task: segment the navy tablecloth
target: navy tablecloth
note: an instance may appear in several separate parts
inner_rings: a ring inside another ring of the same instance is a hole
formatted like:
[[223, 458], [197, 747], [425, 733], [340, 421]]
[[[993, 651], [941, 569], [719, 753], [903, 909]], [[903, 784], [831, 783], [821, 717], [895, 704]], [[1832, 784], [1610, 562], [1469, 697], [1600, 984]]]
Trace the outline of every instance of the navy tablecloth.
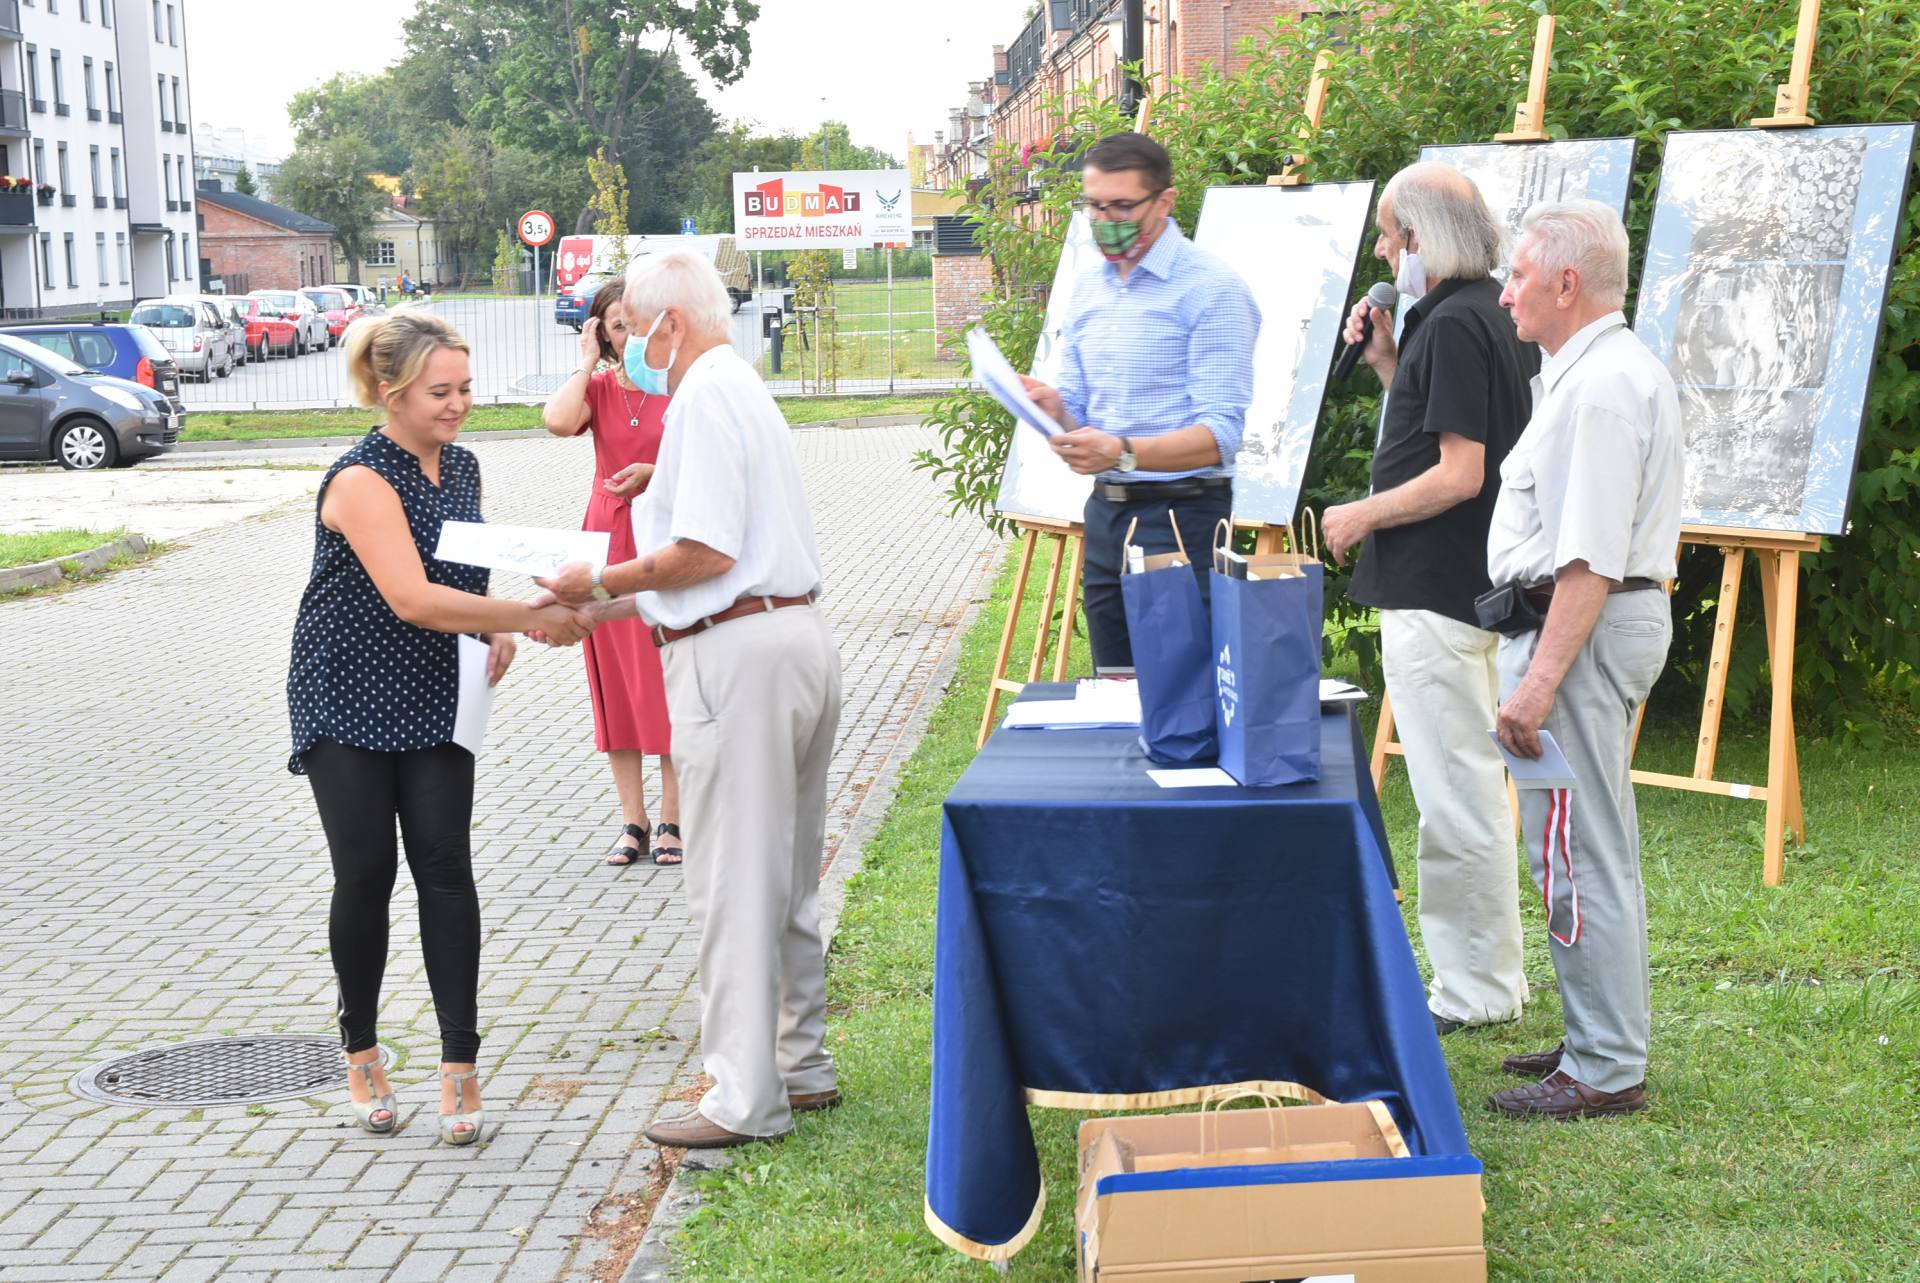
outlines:
[[[1324, 716], [1321, 779], [1280, 788], [1159, 789], [1133, 731], [997, 731], [944, 803], [935, 966], [931, 1115], [926, 1166], [926, 1223], [946, 1244], [981, 1259], [1004, 1259], [1021, 1248], [1037, 1227], [1045, 1200], [1026, 1105], [1087, 1109], [1161, 1109], [1195, 1104], [1217, 1086], [1252, 1084], [1298, 1099], [1385, 1102], [1414, 1155], [1467, 1155], [1466, 1138], [1393, 889], [1386, 845], [1355, 715], [1349, 709]], [[1069, 688], [1034, 684], [1023, 698], [1065, 698]]]

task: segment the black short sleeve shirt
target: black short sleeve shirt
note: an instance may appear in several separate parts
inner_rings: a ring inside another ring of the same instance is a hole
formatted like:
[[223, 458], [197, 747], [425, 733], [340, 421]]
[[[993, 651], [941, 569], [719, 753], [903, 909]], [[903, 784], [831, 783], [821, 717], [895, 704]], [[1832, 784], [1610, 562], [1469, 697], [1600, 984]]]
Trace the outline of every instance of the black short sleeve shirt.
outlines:
[[1348, 592], [1354, 601], [1381, 608], [1432, 611], [1475, 624], [1474, 599], [1488, 589], [1487, 535], [1500, 485], [1500, 466], [1531, 417], [1531, 381], [1541, 365], [1538, 347], [1518, 340], [1512, 320], [1499, 305], [1500, 283], [1491, 278], [1443, 281], [1410, 307], [1400, 341], [1399, 362], [1386, 402], [1370, 475], [1374, 494], [1406, 484], [1440, 463], [1440, 434], [1452, 433], [1485, 446], [1485, 477], [1480, 494], [1424, 521], [1375, 531], [1366, 542]]

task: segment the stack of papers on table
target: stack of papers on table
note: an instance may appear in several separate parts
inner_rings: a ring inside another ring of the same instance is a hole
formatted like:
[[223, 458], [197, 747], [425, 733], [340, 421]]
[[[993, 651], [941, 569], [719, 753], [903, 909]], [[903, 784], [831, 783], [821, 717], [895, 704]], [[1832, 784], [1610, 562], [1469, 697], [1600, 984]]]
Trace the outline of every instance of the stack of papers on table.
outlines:
[[1062, 730], [1067, 729], [1106, 729], [1136, 727], [1142, 722], [1138, 686], [1132, 681], [1084, 680], [1078, 683], [1074, 697], [1066, 700], [1023, 700], [1013, 705], [1002, 725], [1008, 729]]

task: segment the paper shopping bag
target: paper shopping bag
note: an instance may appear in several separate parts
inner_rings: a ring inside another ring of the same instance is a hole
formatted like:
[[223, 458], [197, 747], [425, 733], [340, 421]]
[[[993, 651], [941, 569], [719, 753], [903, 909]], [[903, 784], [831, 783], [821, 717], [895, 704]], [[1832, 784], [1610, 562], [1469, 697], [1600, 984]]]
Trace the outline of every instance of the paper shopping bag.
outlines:
[[1320, 753], [1319, 679], [1323, 614], [1323, 567], [1317, 558], [1300, 552], [1234, 560], [1223, 542], [1230, 529], [1225, 521], [1216, 539], [1211, 628], [1220, 767], [1236, 780], [1249, 787], [1274, 786], [1318, 779]]
[[1168, 511], [1179, 552], [1147, 556], [1132, 544], [1136, 521], [1129, 526], [1123, 550], [1122, 600], [1130, 638], [1142, 715], [1140, 739], [1146, 754], [1157, 763], [1180, 764], [1214, 760], [1218, 753], [1209, 620], [1178, 526]]

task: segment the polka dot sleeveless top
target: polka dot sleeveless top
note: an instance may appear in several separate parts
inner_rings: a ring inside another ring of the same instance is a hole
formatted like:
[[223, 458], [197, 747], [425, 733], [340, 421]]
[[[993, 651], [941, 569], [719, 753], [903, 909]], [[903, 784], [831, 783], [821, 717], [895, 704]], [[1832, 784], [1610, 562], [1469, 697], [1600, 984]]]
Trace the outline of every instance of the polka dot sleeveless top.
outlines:
[[439, 486], [429, 481], [415, 456], [376, 429], [336, 461], [324, 480], [316, 503], [314, 559], [295, 625], [287, 691], [292, 733], [288, 770], [300, 775], [304, 755], [319, 739], [383, 752], [430, 748], [451, 741], [457, 702], [457, 636], [404, 623], [388, 606], [344, 536], [327, 528], [318, 515], [329, 483], [345, 467], [366, 466], [388, 481], [400, 499], [428, 581], [479, 595], [489, 592], [489, 571], [433, 557], [443, 521], [480, 521], [480, 472], [473, 452], [453, 444], [442, 447]]

